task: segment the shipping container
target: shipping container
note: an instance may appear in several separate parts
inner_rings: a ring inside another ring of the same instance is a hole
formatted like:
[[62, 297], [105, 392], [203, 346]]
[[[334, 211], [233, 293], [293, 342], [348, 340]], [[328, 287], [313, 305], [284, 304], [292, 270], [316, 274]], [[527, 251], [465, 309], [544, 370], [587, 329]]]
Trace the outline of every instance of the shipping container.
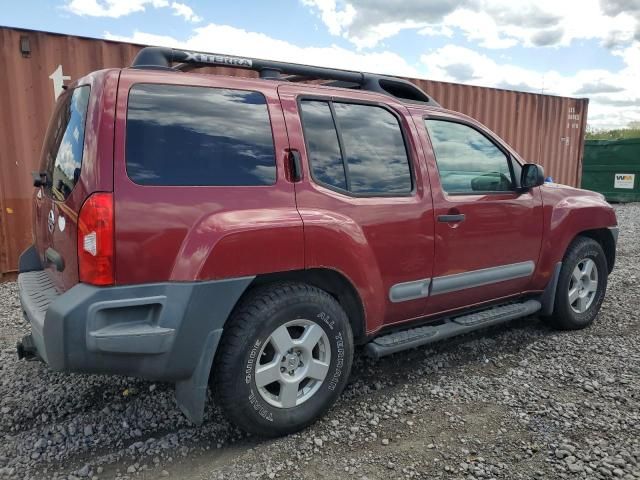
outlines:
[[582, 181], [582, 188], [588, 189], [602, 193], [609, 202], [625, 202], [640, 201], [640, 138], [636, 139], [606, 140], [586, 140], [585, 145]]
[[[41, 145], [48, 120], [54, 105], [55, 97], [63, 82], [70, 82], [92, 71], [104, 68], [128, 66], [142, 45], [12, 28], [0, 27], [0, 48], [3, 73], [0, 78], [0, 276], [16, 271], [20, 252], [31, 243], [31, 197], [33, 192], [31, 172], [37, 170]], [[429, 93], [444, 107], [470, 115], [486, 125], [514, 147], [526, 161], [543, 164], [546, 172], [557, 182], [575, 186], [580, 185], [581, 164], [588, 100], [561, 97], [425, 80], [409, 79]], [[226, 68], [214, 68], [202, 72], [232, 75], [255, 76], [255, 72]]]

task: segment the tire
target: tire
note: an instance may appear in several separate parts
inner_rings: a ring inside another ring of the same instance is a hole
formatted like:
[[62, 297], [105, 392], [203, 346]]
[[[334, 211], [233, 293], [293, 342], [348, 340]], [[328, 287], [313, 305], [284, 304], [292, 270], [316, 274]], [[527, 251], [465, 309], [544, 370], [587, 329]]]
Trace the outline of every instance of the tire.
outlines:
[[553, 314], [546, 318], [547, 323], [555, 328], [563, 330], [575, 330], [584, 328], [592, 324], [599, 311], [606, 294], [608, 270], [607, 261], [603, 250], [600, 244], [591, 238], [579, 236], [570, 244], [564, 257], [558, 280]]
[[351, 367], [354, 347], [351, 327], [345, 312], [334, 298], [322, 290], [306, 284], [282, 283], [259, 287], [247, 295], [235, 310], [225, 327], [213, 368], [213, 388], [217, 401], [230, 421], [245, 431], [265, 437], [277, 437], [301, 430], [322, 416], [334, 403], [347, 383]]

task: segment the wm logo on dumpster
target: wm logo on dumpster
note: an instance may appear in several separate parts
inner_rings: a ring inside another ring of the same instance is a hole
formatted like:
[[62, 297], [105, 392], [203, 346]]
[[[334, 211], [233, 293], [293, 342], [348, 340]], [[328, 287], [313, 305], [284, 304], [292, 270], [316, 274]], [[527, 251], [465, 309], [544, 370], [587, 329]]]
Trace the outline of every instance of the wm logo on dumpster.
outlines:
[[616, 173], [614, 176], [614, 188], [634, 189], [635, 180], [635, 174], [620, 174]]

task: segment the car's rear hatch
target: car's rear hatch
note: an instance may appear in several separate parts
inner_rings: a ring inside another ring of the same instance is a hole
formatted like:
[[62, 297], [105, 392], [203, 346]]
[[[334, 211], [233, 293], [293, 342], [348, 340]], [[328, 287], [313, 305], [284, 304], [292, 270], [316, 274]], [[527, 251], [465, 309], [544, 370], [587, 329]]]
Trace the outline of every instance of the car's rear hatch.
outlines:
[[86, 185], [79, 185], [85, 148], [85, 129], [91, 89], [90, 85], [80, 85], [63, 92], [59, 97], [46, 134], [41, 155], [40, 174], [39, 183], [43, 184], [35, 190], [34, 201], [33, 228], [36, 248], [50, 278], [58, 291], [64, 291], [78, 283], [77, 230], [78, 213], [90, 190]]

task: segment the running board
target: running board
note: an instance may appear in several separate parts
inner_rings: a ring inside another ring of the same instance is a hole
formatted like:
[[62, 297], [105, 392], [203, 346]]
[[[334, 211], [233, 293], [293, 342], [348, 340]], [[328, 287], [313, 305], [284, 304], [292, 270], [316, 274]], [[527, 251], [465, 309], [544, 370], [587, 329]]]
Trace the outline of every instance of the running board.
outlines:
[[498, 306], [484, 310], [448, 319], [442, 324], [425, 326], [392, 333], [376, 338], [365, 346], [367, 355], [376, 359], [401, 351], [414, 348], [476, 330], [533, 314], [541, 309], [541, 303], [537, 300], [528, 300], [524, 302]]

